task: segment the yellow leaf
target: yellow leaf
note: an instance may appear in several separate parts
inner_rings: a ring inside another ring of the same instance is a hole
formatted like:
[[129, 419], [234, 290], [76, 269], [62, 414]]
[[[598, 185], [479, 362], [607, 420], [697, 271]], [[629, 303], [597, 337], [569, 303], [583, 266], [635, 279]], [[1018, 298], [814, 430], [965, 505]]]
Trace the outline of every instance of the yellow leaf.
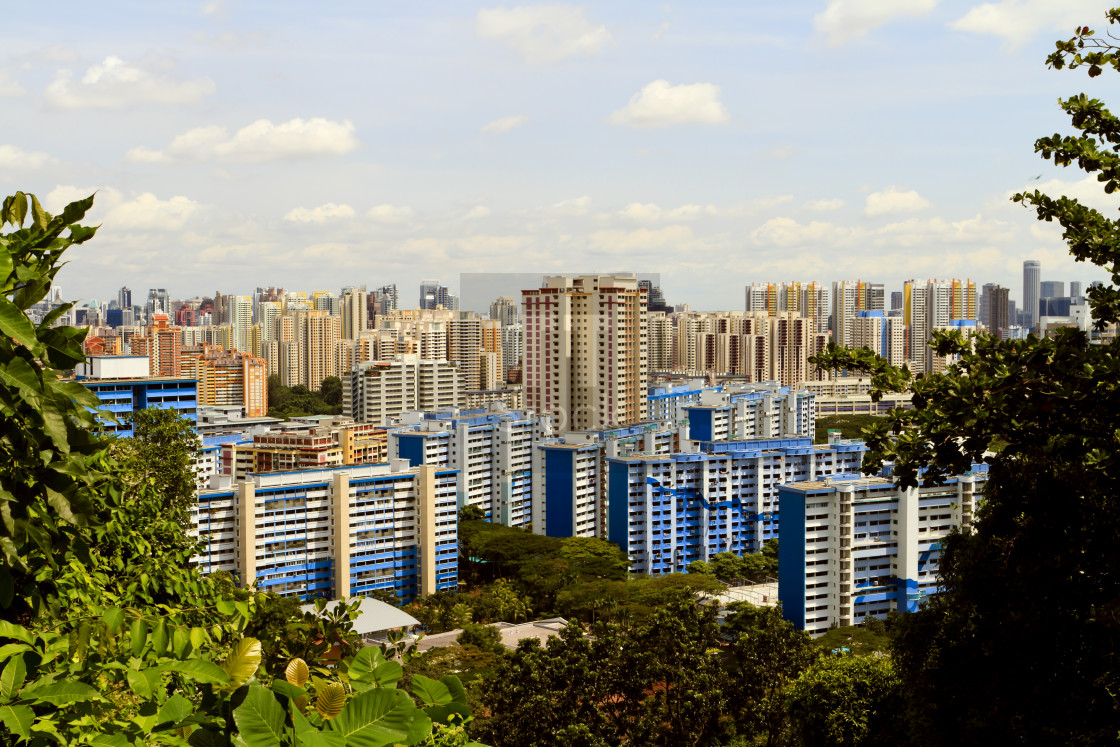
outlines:
[[288, 682], [293, 685], [301, 688], [306, 686], [309, 678], [309, 670], [307, 665], [302, 659], [297, 657], [292, 660], [286, 668], [285, 673], [285, 677]]
[[336, 683], [330, 683], [323, 688], [316, 698], [316, 709], [320, 715], [325, 720], [329, 720], [335, 718], [342, 710], [344, 704], [346, 691], [342, 684]]

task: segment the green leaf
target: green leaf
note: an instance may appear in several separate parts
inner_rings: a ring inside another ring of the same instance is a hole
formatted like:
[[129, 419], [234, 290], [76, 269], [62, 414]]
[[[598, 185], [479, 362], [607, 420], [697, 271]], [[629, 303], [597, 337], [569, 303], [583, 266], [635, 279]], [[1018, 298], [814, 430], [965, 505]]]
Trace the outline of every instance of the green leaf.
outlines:
[[136, 695], [144, 700], [162, 700], [163, 688], [162, 674], [156, 667], [140, 670], [129, 670], [126, 675], [129, 686]]
[[227, 685], [231, 679], [228, 673], [216, 664], [202, 659], [191, 659], [184, 661], [172, 661], [160, 665], [159, 670], [163, 672], [173, 672], [181, 674], [190, 679], [200, 682], [212, 684]]
[[259, 640], [251, 637], [244, 637], [233, 648], [223, 667], [231, 679], [225, 689], [231, 691], [243, 685], [256, 673], [261, 661], [261, 645]]
[[445, 705], [434, 705], [424, 708], [425, 712], [433, 722], [444, 724], [450, 723], [449, 719], [451, 715], [456, 715], [463, 719], [468, 718], [471, 714], [470, 708], [464, 704], [456, 703], [452, 703]]
[[283, 743], [285, 714], [272, 692], [258, 685], [251, 685], [244, 700], [234, 711], [233, 717], [241, 738], [250, 747], [278, 747]]
[[32, 220], [32, 226], [40, 230], [45, 230], [51, 218], [42, 207], [36, 196], [33, 194], [30, 195]]
[[467, 695], [459, 677], [453, 674], [443, 676], [439, 681], [447, 688], [451, 695], [453, 703], [467, 704]]
[[34, 712], [28, 705], [2, 705], [0, 709], [0, 720], [9, 731], [18, 735], [23, 739], [29, 739], [31, 732], [31, 727], [35, 720]]
[[33, 643], [34, 638], [31, 632], [21, 626], [16, 625], [6, 620], [0, 620], [0, 637], [14, 638], [28, 644]]
[[194, 707], [192, 703], [180, 694], [176, 693], [169, 698], [160, 708], [157, 714], [156, 724], [168, 723], [177, 724], [190, 715], [193, 711]]
[[6, 661], [10, 657], [19, 652], [32, 650], [31, 646], [21, 643], [11, 643], [0, 647], [0, 662]]
[[34, 325], [22, 310], [4, 296], [0, 296], [0, 333], [13, 339], [33, 352], [37, 352], [40, 346]]
[[25, 682], [26, 674], [26, 664], [22, 655], [13, 656], [0, 675], [0, 695], [5, 701], [13, 699]]
[[300, 744], [306, 747], [343, 747], [347, 744], [345, 736], [335, 732], [327, 731], [323, 732], [315, 731], [310, 731], [299, 735], [298, 738]]
[[143, 651], [147, 641], [148, 631], [148, 624], [145, 619], [140, 618], [133, 621], [130, 630], [131, 651], [133, 656], [139, 657]]
[[350, 700], [339, 715], [329, 723], [328, 729], [344, 736], [347, 747], [381, 747], [386, 744], [415, 744], [431, 733], [432, 725], [430, 719], [417, 709], [410, 696], [402, 690], [378, 688], [358, 694]]
[[379, 648], [375, 646], [367, 646], [359, 651], [349, 663], [348, 674], [351, 680], [372, 681], [374, 669], [386, 661]]
[[188, 738], [188, 742], [191, 747], [227, 747], [228, 743], [222, 734], [205, 728], [201, 728], [192, 732]]
[[119, 608], [110, 608], [102, 615], [102, 620], [109, 633], [116, 634], [121, 630], [125, 617], [124, 611]]
[[190, 639], [190, 632], [183, 628], [175, 628], [172, 637], [172, 649], [175, 656], [181, 659], [185, 659], [190, 653], [193, 648]]
[[446, 705], [452, 703], [454, 699], [448, 687], [443, 683], [416, 673], [412, 678], [412, 692], [425, 705]]
[[21, 697], [25, 700], [46, 703], [57, 707], [71, 703], [87, 701], [102, 698], [97, 690], [83, 683], [70, 681], [62, 681], [26, 689], [21, 693]]
[[166, 654], [169, 643], [169, 638], [166, 620], [161, 619], [152, 634], [152, 642], [154, 651], [158, 657]]
[[124, 734], [118, 733], [103, 733], [95, 736], [91, 739], [90, 743], [94, 745], [103, 745], [106, 747], [129, 747], [130, 743], [128, 739]]

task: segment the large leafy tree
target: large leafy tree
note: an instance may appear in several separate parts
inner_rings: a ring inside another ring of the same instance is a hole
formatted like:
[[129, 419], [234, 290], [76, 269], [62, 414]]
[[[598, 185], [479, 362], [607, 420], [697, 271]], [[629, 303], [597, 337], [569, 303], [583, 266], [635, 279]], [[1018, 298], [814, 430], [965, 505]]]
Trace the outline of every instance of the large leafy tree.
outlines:
[[[870, 451], [864, 469], [871, 473], [890, 460], [902, 485], [940, 481], [983, 461], [991, 473], [973, 532], [948, 539], [940, 562], [944, 592], [904, 623], [894, 650], [916, 735], [926, 744], [1052, 743], [1085, 744], [1114, 740], [1120, 729], [1120, 555], [1116, 550], [1120, 526], [1120, 347], [1094, 344], [1079, 330], [1066, 329], [1046, 338], [1006, 341], [983, 335], [968, 344], [956, 334], [938, 333], [932, 343], [940, 353], [961, 356], [946, 374], [915, 379], [865, 351], [830, 350], [815, 361], [822, 367], [870, 371], [879, 392], [912, 388], [914, 409], [894, 412], [867, 430]], [[1016, 195], [1013, 199], [1035, 210], [1040, 219], [1060, 224], [1073, 257], [1108, 269], [1113, 282], [1089, 290], [1092, 315], [1099, 325], [1120, 321], [1120, 222], [1066, 196], [1054, 197], [1036, 191]], [[1109, 195], [1120, 185], [1120, 121], [1098, 100], [1081, 93], [1060, 102], [1076, 133], [1039, 138], [1034, 148], [1044, 158], [1095, 175]], [[1059, 44], [1048, 60], [1053, 68], [1083, 68], [1094, 78], [1109, 68], [1120, 71], [1116, 47], [1086, 27]], [[1120, 9], [1107, 13], [1108, 24], [1120, 23]]]
[[[92, 204], [92, 198], [70, 204], [58, 218], [48, 215], [34, 197], [18, 193], [2, 202], [0, 235], [0, 537], [0, 744], [185, 744], [206, 745], [409, 744], [465, 744], [462, 719], [470, 715], [462, 685], [452, 674], [437, 680], [414, 676], [411, 694], [395, 687], [403, 669], [376, 648], [366, 648], [330, 671], [295, 660], [283, 667], [284, 678], [271, 678], [258, 640], [243, 633], [250, 623], [263, 629], [279, 627], [287, 609], [254, 616], [259, 600], [254, 592], [235, 594], [218, 579], [202, 576], [190, 561], [196, 549], [182, 525], [193, 483], [182, 425], [157, 419], [141, 424], [141, 441], [120, 449], [97, 437], [93, 412], [99, 401], [82, 386], [59, 377], [82, 359], [83, 330], [52, 325], [67, 308], [56, 308], [35, 326], [26, 312], [47, 294], [66, 248], [89, 239], [95, 231], [77, 223]], [[292, 636], [307, 651], [320, 653], [332, 643], [346, 643], [351, 608], [308, 620], [307, 636]]]

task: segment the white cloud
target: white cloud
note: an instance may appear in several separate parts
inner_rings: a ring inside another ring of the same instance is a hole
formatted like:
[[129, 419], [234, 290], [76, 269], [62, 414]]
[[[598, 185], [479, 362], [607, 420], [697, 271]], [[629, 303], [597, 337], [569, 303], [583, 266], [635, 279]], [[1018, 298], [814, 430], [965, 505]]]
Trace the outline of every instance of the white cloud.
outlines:
[[478, 205], [469, 210], [463, 217], [464, 220], [483, 218], [489, 216], [491, 212], [487, 206]]
[[504, 8], [480, 9], [476, 19], [476, 32], [480, 37], [503, 44], [531, 64], [545, 64], [558, 62], [577, 55], [594, 55], [614, 39], [605, 26], [595, 24], [586, 17], [584, 8], [561, 4]]
[[231, 136], [226, 128], [219, 126], [208, 126], [193, 129], [174, 138], [165, 150], [158, 151], [142, 146], [128, 152], [125, 159], [136, 162], [163, 163], [176, 160], [206, 160], [214, 158], [226, 158], [250, 161], [293, 159], [345, 154], [359, 147], [361, 142], [354, 136], [355, 126], [348, 120], [339, 122], [318, 118], [305, 119], [297, 118], [277, 125], [264, 118], [242, 128]]
[[654, 204], [632, 203], [619, 212], [619, 216], [627, 220], [640, 223], [647, 223], [659, 221], [661, 214], [661, 208]]
[[204, 15], [212, 15], [221, 16], [225, 15], [225, 4], [224, 0], [213, 0], [203, 3], [201, 9], [201, 13]]
[[0, 98], [15, 98], [23, 95], [25, 90], [18, 82], [6, 69], [0, 68]]
[[1070, 33], [1072, 28], [1088, 22], [1098, 20], [1103, 6], [1095, 0], [1062, 0], [1058, 3], [1051, 0], [1001, 0], [1000, 2], [979, 4], [973, 7], [962, 17], [948, 25], [953, 29], [972, 33], [993, 35], [1003, 39], [1012, 47], [1027, 41], [1039, 31], [1046, 29]]
[[833, 211], [841, 208], [846, 204], [844, 200], [839, 198], [821, 199], [805, 202], [804, 208], [815, 211]]
[[581, 196], [581, 197], [565, 200], [555, 204], [549, 209], [553, 214], [564, 216], [581, 216], [587, 214], [590, 208], [591, 198], [588, 196]]
[[58, 185], [43, 198], [44, 207], [51, 213], [59, 213], [68, 203], [94, 195], [94, 206], [83, 221], [85, 225], [102, 225], [102, 232], [112, 234], [142, 233], [166, 231], [184, 231], [191, 219], [204, 211], [204, 205], [179, 194], [163, 201], [151, 192], [127, 195], [112, 187], [103, 187], [99, 189], [69, 185]]
[[56, 159], [44, 152], [34, 151], [25, 151], [16, 146], [8, 145], [0, 145], [0, 169], [23, 170], [36, 170], [57, 163]]
[[790, 158], [794, 153], [794, 148], [790, 145], [779, 145], [768, 149], [765, 153], [766, 156], [775, 160], [784, 160]]
[[885, 190], [869, 194], [866, 199], [865, 215], [869, 217], [915, 212], [929, 207], [930, 202], [921, 196], [914, 190], [902, 191], [893, 186], [889, 186]]
[[859, 38], [901, 16], [919, 16], [932, 11], [939, 0], [907, 0], [903, 3], [896, 0], [830, 0], [826, 9], [814, 17], [814, 27], [818, 33], [823, 33], [829, 46], [835, 46], [853, 39]]
[[[1016, 191], [1031, 192], [1037, 190], [1056, 199], [1063, 196], [1075, 199], [1080, 203], [1110, 217], [1114, 214], [1120, 206], [1120, 202], [1115, 194], [1109, 195], [1104, 192], [1104, 184], [1098, 181], [1095, 176], [1091, 175], [1076, 181], [1066, 181], [1056, 178], [1043, 182], [1037, 182], [1031, 183]], [[1009, 199], [1014, 192], [1008, 192], [1005, 197]]]
[[705, 206], [692, 204], [687, 204], [669, 211], [665, 215], [666, 219], [671, 221], [690, 220], [694, 220], [699, 218], [703, 215], [715, 216], [720, 213], [719, 209], [713, 205], [709, 205]]
[[659, 229], [638, 229], [630, 232], [618, 230], [604, 230], [593, 232], [589, 238], [589, 244], [592, 249], [603, 253], [614, 254], [641, 254], [664, 248], [683, 249], [690, 245], [693, 239], [693, 233], [689, 227], [681, 225], [672, 225]]
[[69, 69], [59, 70], [45, 91], [45, 100], [49, 105], [60, 108], [119, 108], [146, 103], [170, 105], [192, 104], [215, 92], [216, 86], [210, 78], [196, 78], [179, 81], [136, 65], [127, 63], [113, 55], [98, 63], [90, 66], [80, 80], [75, 82]]
[[112, 207], [105, 216], [103, 223], [106, 228], [113, 231], [179, 231], [186, 227], [190, 218], [200, 211], [202, 205], [184, 196], [174, 196], [167, 200], [161, 200], [151, 193], [144, 193]]
[[518, 127], [526, 123], [529, 119], [527, 115], [510, 115], [493, 120], [481, 128], [480, 132], [490, 134], [502, 134]]
[[639, 127], [658, 127], [689, 123], [712, 124], [722, 124], [730, 121], [730, 116], [719, 99], [720, 87], [710, 83], [672, 85], [667, 80], [657, 80], [650, 83], [632, 97], [626, 106], [612, 113], [608, 119], [611, 124]]
[[345, 204], [337, 205], [333, 203], [326, 204], [310, 209], [300, 207], [292, 210], [284, 216], [284, 220], [301, 223], [323, 223], [331, 219], [349, 218], [354, 216], [354, 211], [350, 206]]
[[837, 243], [850, 238], [857, 232], [853, 229], [824, 222], [813, 221], [807, 224], [801, 224], [794, 220], [786, 217], [778, 217], [767, 221], [749, 235], [754, 243], [763, 246], [791, 247], [795, 246], [814, 245], [826, 242]]
[[396, 206], [388, 204], [384, 204], [373, 207], [369, 210], [367, 214], [370, 218], [382, 223], [402, 223], [411, 220], [413, 213], [412, 208], [405, 206]]

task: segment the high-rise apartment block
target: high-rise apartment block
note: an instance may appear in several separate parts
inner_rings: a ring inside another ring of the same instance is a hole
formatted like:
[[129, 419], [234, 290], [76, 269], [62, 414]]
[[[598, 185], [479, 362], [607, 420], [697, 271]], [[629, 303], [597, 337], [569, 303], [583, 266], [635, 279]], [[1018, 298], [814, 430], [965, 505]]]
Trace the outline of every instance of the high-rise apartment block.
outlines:
[[884, 311], [885, 292], [883, 284], [855, 281], [837, 281], [832, 283], [832, 302], [831, 329], [833, 343], [847, 347], [852, 347], [852, 326], [850, 320], [856, 318], [861, 311]]
[[1029, 326], [1032, 330], [1038, 326], [1039, 314], [1039, 301], [1041, 297], [1041, 267], [1040, 262], [1033, 260], [1028, 260], [1023, 262], [1023, 300], [1022, 309], [1029, 318], [1030, 322]]
[[830, 297], [828, 288], [815, 281], [808, 283], [757, 283], [747, 286], [745, 290], [745, 312], [764, 312], [773, 318], [782, 312], [793, 312], [800, 316], [813, 319], [817, 332], [826, 332], [828, 328], [828, 317], [830, 309]]
[[585, 430], [611, 427], [637, 422], [645, 416], [647, 391], [647, 310], [645, 293], [633, 276], [599, 275], [574, 277], [547, 277], [542, 288], [522, 291], [525, 332], [524, 379], [526, 407], [537, 412], [552, 415], [562, 430]]
[[819, 636], [833, 626], [857, 625], [870, 617], [883, 618], [890, 610], [914, 611], [922, 599], [940, 591], [938, 569], [944, 541], [953, 530], [969, 530], [987, 476], [986, 465], [975, 465], [972, 472], [957, 477], [940, 486], [901, 489], [885, 477], [818, 477], [777, 488], [781, 518], [781, 540], [779, 548], [779, 596], [784, 616], [797, 627]]
[[368, 320], [367, 294], [364, 286], [360, 288], [350, 288], [345, 291], [342, 298], [342, 337], [346, 339], [356, 339], [369, 327]]
[[421, 282], [419, 308], [430, 310], [440, 309], [451, 310], [459, 310], [459, 297], [437, 280], [430, 280]]
[[343, 413], [358, 422], [383, 424], [393, 416], [412, 411], [439, 411], [461, 406], [464, 395], [461, 372], [456, 364], [444, 360], [438, 361], [424, 360], [414, 355], [402, 355], [391, 361], [380, 361], [361, 363], [354, 367], [343, 384]]
[[407, 460], [411, 466], [427, 465], [458, 470], [457, 497], [458, 507], [474, 506], [483, 511], [489, 521], [527, 529], [532, 529], [533, 451], [536, 444], [552, 436], [550, 419], [521, 411], [452, 413], [428, 413], [413, 424], [393, 429], [389, 435], [391, 456]]
[[350, 465], [322, 470], [257, 474], [230, 485], [201, 491], [191, 525], [202, 543], [196, 561], [202, 572], [229, 571], [244, 585], [256, 584], [262, 590], [303, 599], [355, 597], [376, 590], [388, 591], [404, 602], [439, 591], [455, 591], [458, 583], [456, 472], [428, 466], [409, 468], [402, 464]]
[[628, 456], [607, 459], [609, 537], [629, 555], [635, 572], [653, 574], [684, 572], [692, 561], [705, 560], [720, 552], [758, 552], [766, 540], [779, 536], [778, 486], [813, 476], [857, 473], [867, 447], [859, 441], [813, 446], [810, 438], [789, 439], [711, 442], [703, 452]]

